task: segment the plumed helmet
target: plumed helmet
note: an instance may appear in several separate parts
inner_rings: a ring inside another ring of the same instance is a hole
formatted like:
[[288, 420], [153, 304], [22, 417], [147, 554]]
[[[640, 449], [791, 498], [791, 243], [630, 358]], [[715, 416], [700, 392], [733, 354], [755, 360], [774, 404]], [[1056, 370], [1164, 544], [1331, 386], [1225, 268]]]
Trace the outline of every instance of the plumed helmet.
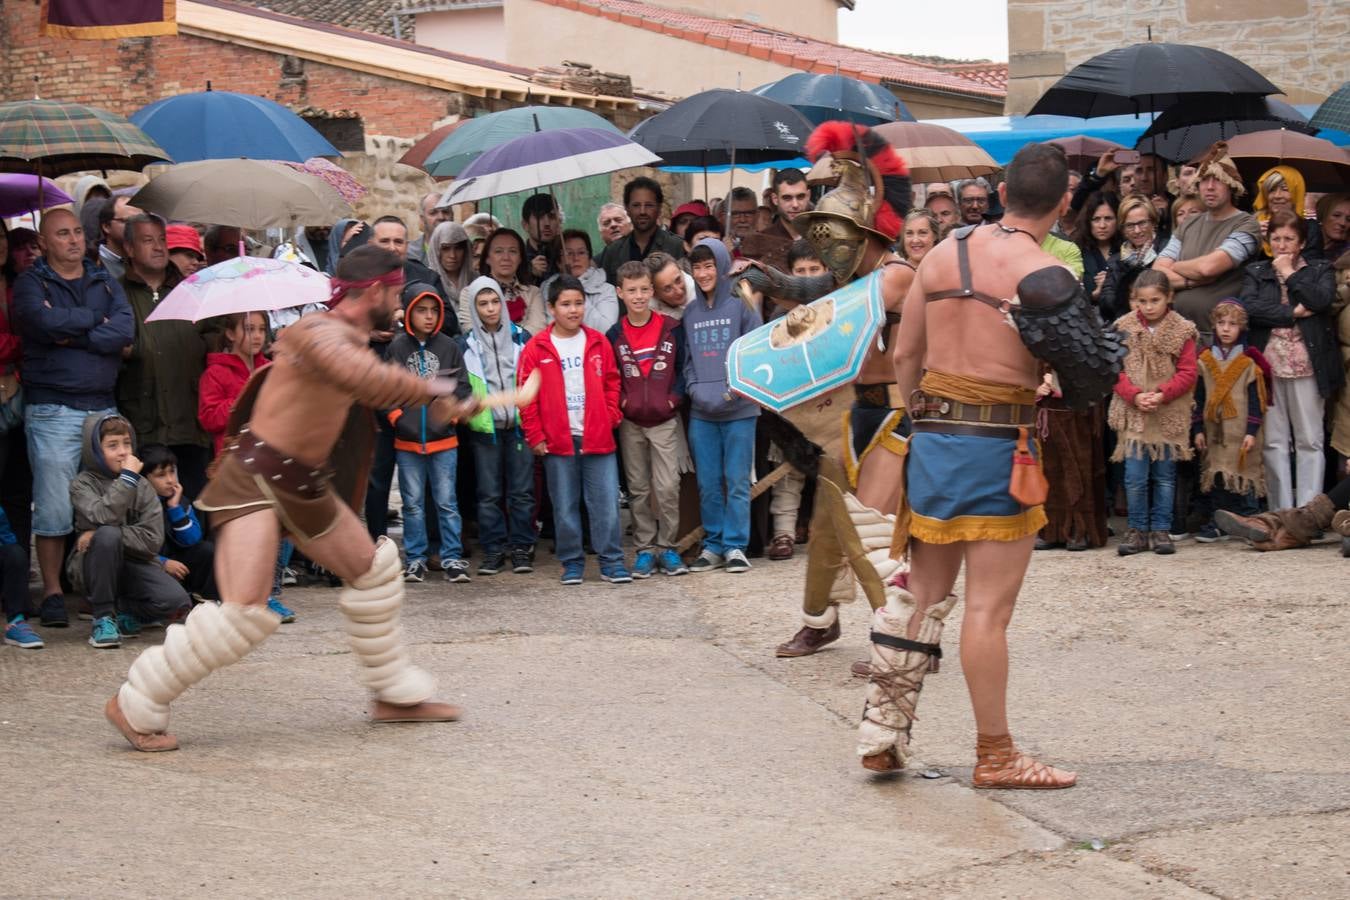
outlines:
[[906, 166], [900, 156], [874, 130], [842, 121], [822, 123], [807, 141], [807, 156], [816, 163], [807, 177], [812, 184], [831, 183], [836, 186], [822, 197], [813, 210], [798, 215], [793, 227], [815, 248], [822, 261], [840, 285], [855, 277], [870, 236], [888, 247], [898, 239], [911, 202], [911, 189]]

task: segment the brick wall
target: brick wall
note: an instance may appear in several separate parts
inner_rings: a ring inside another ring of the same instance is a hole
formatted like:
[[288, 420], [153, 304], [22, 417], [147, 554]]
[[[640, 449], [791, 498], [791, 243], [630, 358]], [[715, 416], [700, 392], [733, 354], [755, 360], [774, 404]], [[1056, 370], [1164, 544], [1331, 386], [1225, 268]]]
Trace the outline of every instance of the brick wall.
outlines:
[[262, 95], [296, 110], [355, 111], [364, 119], [366, 133], [413, 137], [423, 134], [447, 114], [466, 113], [482, 101], [477, 98], [294, 58], [283, 72], [284, 55], [186, 35], [106, 41], [58, 40], [38, 35], [38, 5], [21, 0], [0, 3], [0, 43], [6, 54], [0, 85], [4, 100], [28, 99], [34, 95], [33, 75], [39, 75], [36, 90], [42, 98], [86, 102], [126, 115], [161, 97], [205, 89], [208, 79], [214, 88]]
[[1047, 88], [1064, 72], [1092, 56], [1117, 47], [1145, 41], [1150, 25], [1154, 41], [1204, 45], [1222, 50], [1254, 67], [1284, 91], [1291, 103], [1318, 103], [1341, 85], [1350, 70], [1350, 4], [1343, 0], [1126, 0], [1008, 0], [1010, 76], [1006, 113], [1023, 115]]

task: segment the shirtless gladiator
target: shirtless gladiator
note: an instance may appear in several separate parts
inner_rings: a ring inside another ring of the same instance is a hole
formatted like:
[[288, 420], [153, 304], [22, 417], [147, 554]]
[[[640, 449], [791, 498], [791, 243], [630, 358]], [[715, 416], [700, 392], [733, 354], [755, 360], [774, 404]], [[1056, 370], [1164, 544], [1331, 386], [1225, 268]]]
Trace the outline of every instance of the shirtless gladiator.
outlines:
[[433, 701], [434, 677], [410, 663], [399, 622], [404, 594], [398, 549], [387, 537], [373, 545], [364, 526], [333, 490], [330, 457], [342, 437], [353, 405], [384, 409], [425, 402], [440, 419], [471, 414], [452, 397], [455, 379], [439, 377], [428, 381], [381, 360], [367, 348], [371, 330], [388, 330], [400, 305], [403, 270], [398, 256], [382, 248], [368, 246], [352, 251], [338, 266], [330, 312], [307, 316], [283, 332], [275, 347], [275, 361], [256, 375], [239, 404], [252, 399], [251, 415], [226, 446], [215, 473], [196, 505], [208, 513], [216, 538], [216, 577], [223, 603], [200, 603], [183, 622], [168, 627], [163, 645], [149, 648], [133, 662], [126, 681], [105, 706], [106, 717], [138, 751], [176, 750], [178, 740], [167, 732], [170, 702], [211, 672], [237, 661], [278, 628], [281, 618], [266, 607], [280, 538], [285, 531], [307, 557], [343, 579], [339, 602], [346, 632], [364, 682], [373, 694], [372, 719], [376, 722], [452, 721], [460, 716], [457, 707]]
[[963, 228], [924, 257], [906, 300], [895, 354], [897, 377], [913, 420], [905, 468], [905, 500], [894, 546], [898, 552], [908, 544], [912, 568], [907, 585], [872, 615], [872, 670], [857, 750], [866, 769], [889, 772], [904, 767], [916, 702], [942, 622], [956, 601], [950, 591], [964, 561], [966, 605], [959, 648], [978, 730], [974, 786], [985, 788], [1062, 788], [1074, 785], [1076, 774], [1042, 764], [1016, 751], [1009, 734], [1006, 710], [1008, 662], [1006, 631], [1043, 517], [1043, 480], [1033, 439], [1035, 393], [1042, 360], [1056, 368], [1070, 404], [1082, 405], [1107, 394], [1122, 355], [1114, 334], [1106, 333], [1075, 279], [1039, 246], [1068, 203], [1064, 154], [1052, 145], [1031, 144], [1016, 155], [999, 190], [1006, 212], [1002, 223]]

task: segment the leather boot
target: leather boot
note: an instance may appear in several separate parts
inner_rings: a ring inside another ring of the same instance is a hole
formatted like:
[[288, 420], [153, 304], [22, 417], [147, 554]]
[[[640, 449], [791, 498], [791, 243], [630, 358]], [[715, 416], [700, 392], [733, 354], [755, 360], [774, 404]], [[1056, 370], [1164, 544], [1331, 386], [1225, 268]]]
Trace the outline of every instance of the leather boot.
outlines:
[[1251, 542], [1254, 548], [1263, 551], [1276, 551], [1306, 546], [1331, 524], [1336, 511], [1328, 495], [1319, 494], [1304, 506], [1273, 511], [1250, 517], [1245, 517], [1221, 510], [1215, 513], [1215, 524], [1225, 532], [1237, 535]]
[[814, 654], [839, 638], [842, 633], [837, 618], [826, 629], [803, 626], [789, 641], [779, 645], [776, 649], [776, 657], [793, 658]]

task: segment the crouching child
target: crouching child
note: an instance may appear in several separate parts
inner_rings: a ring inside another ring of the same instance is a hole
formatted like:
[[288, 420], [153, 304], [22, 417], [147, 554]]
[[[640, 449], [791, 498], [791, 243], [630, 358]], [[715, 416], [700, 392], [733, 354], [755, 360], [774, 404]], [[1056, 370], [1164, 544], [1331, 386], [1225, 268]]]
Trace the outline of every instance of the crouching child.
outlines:
[[119, 647], [123, 636], [135, 636], [146, 623], [160, 623], [185, 613], [191, 604], [187, 589], [161, 564], [159, 554], [165, 539], [164, 517], [160, 500], [149, 480], [142, 476], [143, 464], [134, 453], [133, 431], [128, 421], [117, 414], [100, 413], [89, 416], [83, 426], [82, 470], [69, 486], [78, 540], [65, 568], [72, 585], [86, 594], [94, 611], [90, 645], [96, 648]]

